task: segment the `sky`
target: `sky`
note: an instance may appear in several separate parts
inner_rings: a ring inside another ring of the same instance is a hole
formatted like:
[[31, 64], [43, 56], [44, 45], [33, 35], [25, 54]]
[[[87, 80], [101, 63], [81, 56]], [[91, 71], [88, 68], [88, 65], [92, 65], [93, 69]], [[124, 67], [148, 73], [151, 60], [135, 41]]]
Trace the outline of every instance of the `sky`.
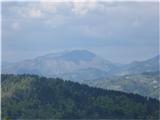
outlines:
[[129, 63], [133, 61], [139, 61], [144, 60], [159, 54], [159, 32], [158, 28], [159, 24], [158, 17], [158, 2], [116, 2], [112, 1], [108, 2], [99, 2], [95, 0], [90, 1], [76, 2], [43, 2], [45, 1], [38, 2], [2, 2], [2, 8], [1, 12], [2, 18], [2, 61], [15, 62], [27, 59], [35, 58], [35, 57], [44, 55], [49, 53], [53, 53], [67, 50], [82, 49], [89, 50], [95, 53], [112, 62], [121, 63]]

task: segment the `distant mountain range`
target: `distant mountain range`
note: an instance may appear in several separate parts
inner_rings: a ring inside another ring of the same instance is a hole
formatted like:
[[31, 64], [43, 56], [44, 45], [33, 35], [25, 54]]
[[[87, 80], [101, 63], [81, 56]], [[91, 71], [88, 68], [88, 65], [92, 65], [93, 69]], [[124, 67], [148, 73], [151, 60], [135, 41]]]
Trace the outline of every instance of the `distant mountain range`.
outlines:
[[66, 79], [75, 80], [81, 80], [85, 75], [85, 79], [93, 79], [102, 78], [109, 75], [121, 75], [134, 74], [146, 72], [154, 72], [158, 71], [159, 63], [160, 63], [159, 58], [159, 56], [157, 56], [147, 60], [139, 62], [134, 62], [126, 65], [122, 65], [120, 66], [109, 61], [89, 51], [85, 50], [72, 50], [74, 51], [70, 51], [57, 53], [50, 54], [43, 56], [38, 57], [34, 59], [26, 60], [16, 63], [2, 63], [2, 73], [27, 74], [26, 73], [32, 74], [36, 74], [49, 77], [61, 77]]
[[73, 80], [81, 80], [81, 76], [83, 78], [84, 74], [86, 79], [92, 79], [104, 77], [104, 75], [108, 72], [117, 68], [116, 66], [109, 61], [104, 59], [101, 57], [93, 53], [86, 50], [75, 50], [73, 51], [65, 52], [49, 54], [47, 55], [38, 57], [34, 59], [22, 61], [17, 63], [7, 65], [5, 62], [4, 66], [2, 62], [2, 73], [7, 73], [22, 74], [27, 73], [32, 74], [36, 74], [48, 77], [60, 77]]
[[133, 62], [129, 64], [123, 66], [118, 69], [117, 69], [115, 73], [119, 75], [124, 75], [133, 74], [137, 74], [147, 72], [155, 72], [159, 71], [159, 65], [160, 63], [159, 56], [159, 55], [152, 58], [148, 59], [144, 61], [139, 61]]
[[[159, 79], [159, 65], [160, 61], [159, 59], [159, 55], [144, 61], [139, 61], [133, 62], [129, 64], [123, 65], [118, 65], [111, 62], [89, 51], [85, 50], [72, 50], [74, 51], [69, 51], [49, 54], [32, 59], [28, 60], [26, 60], [16, 63], [3, 63], [2, 61], [2, 73], [5, 74], [36, 74], [41, 76], [50, 77], [56, 77], [88, 84], [89, 85], [109, 89], [121, 90], [127, 92], [133, 92], [153, 97], [158, 97], [158, 93], [159, 87], [158, 88], [153, 84], [157, 84], [160, 82]], [[142, 74], [145, 73], [150, 74], [149, 78], [145, 75]], [[151, 73], [156, 73], [157, 78], [154, 74]], [[148, 92], [147, 89], [151, 89]]]

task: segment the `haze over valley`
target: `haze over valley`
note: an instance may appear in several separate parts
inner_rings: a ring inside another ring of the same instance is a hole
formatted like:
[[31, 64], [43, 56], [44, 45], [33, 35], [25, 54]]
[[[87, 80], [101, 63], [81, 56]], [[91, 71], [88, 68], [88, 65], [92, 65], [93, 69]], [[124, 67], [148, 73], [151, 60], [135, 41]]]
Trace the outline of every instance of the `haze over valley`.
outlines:
[[160, 105], [160, 99], [159, 95], [160, 87], [160, 75], [159, 66], [160, 62], [159, 45], [159, 2], [134, 1], [130, 2], [126, 1], [121, 1], [117, 2], [113, 1], [100, 2], [96, 0], [78, 2], [77, 1], [49, 2], [42, 1], [32, 2], [26, 2], [14, 1], [2, 2], [1, 9], [2, 22], [1, 26], [2, 30], [1, 85], [1, 107], [2, 119], [6, 120], [19, 119], [41, 119], [45, 120], [52, 119], [145, 119], [154, 120], [159, 119]]

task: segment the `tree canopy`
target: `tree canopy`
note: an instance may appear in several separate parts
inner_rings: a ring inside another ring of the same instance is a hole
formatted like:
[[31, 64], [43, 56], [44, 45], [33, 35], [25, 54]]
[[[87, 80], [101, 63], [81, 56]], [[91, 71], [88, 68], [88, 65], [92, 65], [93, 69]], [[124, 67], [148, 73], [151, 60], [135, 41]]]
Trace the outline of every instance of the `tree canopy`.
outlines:
[[88, 85], [67, 81], [57, 78], [48, 78], [42, 77], [35, 75], [15, 75], [1, 74], [2, 100], [2, 119], [62, 119], [112, 119], [110, 118], [118, 119], [122, 119], [120, 118], [127, 119], [158, 119], [160, 102], [157, 100], [152, 98], [148, 98], [141, 96], [137, 94], [132, 94], [116, 91], [109, 90], [105, 90], [100, 88], [89, 87]]

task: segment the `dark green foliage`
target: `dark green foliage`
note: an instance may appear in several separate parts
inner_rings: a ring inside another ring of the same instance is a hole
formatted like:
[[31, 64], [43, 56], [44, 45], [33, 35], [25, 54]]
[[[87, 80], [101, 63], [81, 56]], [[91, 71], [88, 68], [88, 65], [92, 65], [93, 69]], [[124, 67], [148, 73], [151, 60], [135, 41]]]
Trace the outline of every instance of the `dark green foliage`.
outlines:
[[159, 107], [159, 101], [155, 99], [147, 98], [141, 96], [136, 94], [129, 94], [121, 92], [108, 90], [102, 90], [104, 89], [90, 87], [86, 85], [72, 82], [70, 81], [66, 81], [56, 78], [49, 78], [41, 77], [34, 75], [2, 75], [1, 84], [2, 82], [2, 118], [13, 119], [84, 119], [82, 118], [91, 119], [105, 119], [114, 118], [118, 119], [122, 118], [127, 119], [131, 118], [138, 119], [158, 119]]

